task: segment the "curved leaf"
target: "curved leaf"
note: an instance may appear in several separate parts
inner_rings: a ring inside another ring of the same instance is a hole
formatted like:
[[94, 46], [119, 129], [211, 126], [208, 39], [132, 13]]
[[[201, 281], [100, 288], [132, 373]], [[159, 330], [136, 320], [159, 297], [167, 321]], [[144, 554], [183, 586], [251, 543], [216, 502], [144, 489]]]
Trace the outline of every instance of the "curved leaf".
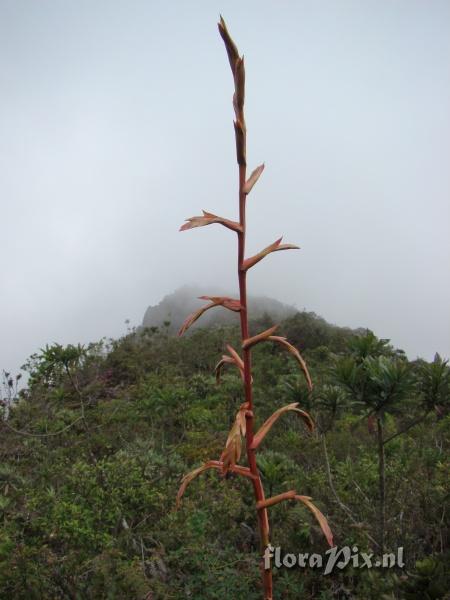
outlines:
[[201, 299], [209, 300], [217, 305], [220, 305], [232, 311], [237, 312], [241, 311], [242, 307], [239, 300], [228, 297], [224, 297], [208, 296], [205, 295], [198, 298]]
[[289, 491], [285, 492], [267, 499], [257, 502], [257, 510], [270, 507], [277, 504], [282, 501], [296, 498], [296, 493], [293, 489]]
[[[220, 377], [222, 369], [225, 364], [231, 364], [237, 367], [239, 370], [242, 380], [245, 381], [244, 363], [237, 353], [232, 348], [227, 346], [228, 349], [232, 351], [233, 356], [223, 355], [221, 360], [217, 364], [215, 367], [216, 381], [218, 383], [220, 383]], [[250, 379], [253, 381], [253, 378]]]
[[333, 535], [326, 518], [320, 510], [311, 502], [311, 498], [307, 496], [295, 495], [295, 499], [296, 499], [304, 503], [310, 510], [314, 515], [318, 522], [325, 536], [330, 547], [334, 547]]
[[267, 338], [278, 343], [283, 346], [295, 357], [301, 368], [304, 374], [308, 387], [309, 391], [312, 391], [313, 386], [311, 378], [305, 362], [301, 356], [299, 350], [289, 343], [285, 337], [277, 336], [271, 336]]
[[202, 307], [195, 312], [190, 314], [185, 320], [182, 324], [178, 332], [178, 336], [181, 337], [206, 311], [213, 307], [218, 305], [213, 302], [209, 304]]
[[186, 223], [180, 227], [179, 231], [183, 231], [197, 227], [201, 227], [215, 223], [219, 223], [232, 230], [241, 233], [243, 229], [239, 222], [232, 221], [227, 219], [210, 213], [203, 210], [203, 216], [196, 216], [186, 219]]
[[238, 313], [242, 308], [239, 301], [235, 299], [227, 297], [200, 296], [199, 299], [211, 300], [211, 303], [202, 307], [187, 317], [181, 326], [177, 336], [181, 336], [208, 310], [216, 306], [221, 306]]
[[241, 432], [240, 425], [236, 419], [228, 436], [225, 448], [222, 453], [220, 459], [222, 463], [222, 470], [223, 474], [226, 474], [229, 468], [235, 465], [239, 460], [241, 455], [242, 447]]
[[244, 363], [242, 359], [236, 351], [231, 345], [227, 344], [226, 347], [231, 356], [238, 367], [241, 371], [244, 371]]
[[234, 423], [228, 435], [224, 451], [222, 453], [220, 459], [223, 462], [222, 471], [225, 475], [230, 467], [234, 467], [240, 458], [242, 447], [242, 442], [241, 437], [245, 436], [246, 432], [246, 415], [248, 411], [248, 403], [244, 402], [240, 407], [236, 415]]
[[293, 411], [297, 413], [301, 416], [311, 433], [314, 429], [314, 423], [308, 413], [298, 408], [297, 409], [298, 403], [293, 403], [280, 408], [275, 411], [264, 423], [255, 435], [251, 447], [252, 449], [256, 449], [260, 444], [273, 425], [283, 413], [290, 411]]
[[219, 468], [223, 467], [219, 461], [208, 461], [208, 462], [187, 474], [183, 476], [180, 487], [177, 494], [176, 501], [177, 509], [180, 505], [181, 499], [187, 487], [193, 479], [206, 470], [213, 468]]
[[226, 355], [223, 355], [221, 360], [219, 361], [215, 367], [216, 382], [220, 384], [220, 378], [222, 369], [225, 364], [231, 364], [235, 365], [235, 364], [234, 360], [230, 357]]
[[273, 243], [268, 246], [261, 251], [257, 254], [243, 261], [242, 270], [245, 271], [252, 267], [269, 254], [273, 252], [278, 251], [290, 249], [299, 249], [299, 247], [293, 244], [281, 244], [282, 237]]
[[[193, 479], [195, 479], [198, 475], [207, 470], [213, 468], [222, 471], [224, 466], [222, 462], [211, 460], [200, 467], [183, 476], [180, 487], [177, 494], [176, 501], [176, 507], [179, 508], [182, 497], [187, 487]], [[248, 467], [244, 467], [237, 465], [231, 465], [227, 468], [234, 473], [241, 475], [253, 480], [258, 478], [250, 470]]]
[[242, 344], [242, 347], [244, 350], [249, 348], [260, 342], [265, 340], [271, 336], [275, 331], [279, 327], [276, 325], [250, 338], [245, 339]]

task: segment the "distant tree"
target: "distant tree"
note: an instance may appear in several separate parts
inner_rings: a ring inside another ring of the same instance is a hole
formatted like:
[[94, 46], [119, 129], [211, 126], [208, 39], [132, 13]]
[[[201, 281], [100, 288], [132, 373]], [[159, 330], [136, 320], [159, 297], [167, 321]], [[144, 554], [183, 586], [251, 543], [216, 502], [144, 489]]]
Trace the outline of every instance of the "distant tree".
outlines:
[[378, 541], [380, 552], [384, 552], [385, 542], [386, 502], [385, 467], [385, 445], [388, 440], [384, 438], [384, 421], [387, 413], [402, 401], [412, 389], [413, 383], [412, 375], [410, 366], [406, 360], [397, 356], [389, 344], [389, 340], [379, 339], [370, 331], [366, 335], [354, 338], [349, 344], [350, 355], [338, 361], [335, 367], [335, 377], [345, 388], [351, 399], [368, 409], [367, 415], [369, 431], [376, 433], [377, 440], [379, 501], [378, 512]]

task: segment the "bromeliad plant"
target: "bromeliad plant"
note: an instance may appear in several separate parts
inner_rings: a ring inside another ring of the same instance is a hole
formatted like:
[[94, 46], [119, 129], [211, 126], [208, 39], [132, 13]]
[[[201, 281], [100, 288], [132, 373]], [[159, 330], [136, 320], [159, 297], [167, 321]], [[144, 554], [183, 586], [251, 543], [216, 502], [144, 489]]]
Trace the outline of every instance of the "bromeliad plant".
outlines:
[[[279, 417], [287, 412], [294, 412], [302, 418], [310, 432], [315, 428], [310, 416], [298, 407], [298, 403], [293, 403], [278, 409], [266, 420], [255, 434], [254, 421], [255, 414], [252, 395], [251, 350], [257, 344], [264, 342], [275, 342], [293, 355], [305, 377], [309, 390], [312, 390], [312, 382], [306, 365], [298, 350], [284, 337], [274, 335], [277, 325], [252, 337], [249, 335], [246, 280], [248, 271], [271, 252], [299, 248], [292, 244], [282, 244], [280, 238], [255, 255], [245, 258], [246, 224], [246, 199], [264, 170], [264, 163], [257, 167], [247, 179], [246, 172], [246, 127], [244, 113], [245, 79], [244, 58], [240, 57], [236, 46], [229, 34], [225, 23], [221, 16], [218, 28], [225, 45], [234, 80], [233, 104], [236, 118], [234, 124], [237, 159], [239, 170], [239, 221], [234, 221], [203, 211], [203, 215], [191, 217], [180, 229], [181, 231], [218, 223], [237, 233], [238, 247], [238, 267], [239, 299], [213, 296], [202, 296], [208, 303], [187, 318], [181, 327], [178, 335], [183, 335], [189, 328], [206, 311], [217, 306], [239, 313], [241, 329], [241, 354], [230, 345], [226, 346], [227, 352], [218, 363], [215, 370], [218, 383], [223, 368], [226, 364], [237, 368], [243, 381], [245, 400], [239, 408], [219, 460], [211, 460], [183, 477], [177, 496], [177, 507], [187, 487], [196, 476], [209, 469], [215, 469], [225, 476], [229, 471], [249, 479], [254, 490], [262, 554], [267, 560], [261, 560], [262, 578], [265, 600], [272, 600], [272, 568], [265, 568], [269, 554], [266, 550], [270, 544], [268, 509], [285, 500], [296, 500], [305, 504], [312, 512], [318, 521], [330, 546], [333, 546], [332, 533], [324, 516], [312, 502], [310, 497], [297, 494], [294, 489], [266, 499], [256, 460], [256, 453], [265, 437]], [[243, 437], [245, 441], [248, 467], [238, 464], [241, 457]]]

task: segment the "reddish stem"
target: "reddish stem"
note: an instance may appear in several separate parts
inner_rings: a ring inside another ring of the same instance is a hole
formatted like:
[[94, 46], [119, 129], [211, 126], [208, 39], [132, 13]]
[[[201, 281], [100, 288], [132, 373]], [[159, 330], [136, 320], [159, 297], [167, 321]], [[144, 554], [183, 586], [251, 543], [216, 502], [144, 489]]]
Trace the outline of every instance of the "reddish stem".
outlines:
[[[246, 279], [247, 272], [243, 269], [245, 254], [246, 217], [246, 196], [244, 189], [246, 174], [246, 165], [239, 165], [239, 216], [242, 233], [238, 232], [238, 272], [241, 309], [240, 313], [241, 331], [242, 342], [249, 337]], [[248, 404], [249, 412], [246, 417], [246, 448], [249, 468], [251, 473], [257, 477], [252, 481], [256, 503], [265, 501], [265, 497], [262, 483], [256, 462], [256, 451], [252, 448], [253, 436], [253, 427], [254, 423], [251, 372], [251, 348], [243, 349], [245, 400]], [[266, 508], [257, 509], [260, 537], [261, 551], [262, 555], [269, 544], [269, 526], [268, 513]], [[263, 558], [261, 558], [261, 566], [264, 594], [264, 600], [272, 600], [273, 595], [272, 578], [272, 569], [265, 569]]]

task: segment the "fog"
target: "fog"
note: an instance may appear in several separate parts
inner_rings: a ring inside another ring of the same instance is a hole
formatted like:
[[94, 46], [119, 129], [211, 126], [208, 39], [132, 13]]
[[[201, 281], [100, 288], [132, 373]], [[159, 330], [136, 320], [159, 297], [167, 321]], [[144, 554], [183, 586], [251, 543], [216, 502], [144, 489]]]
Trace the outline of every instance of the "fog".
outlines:
[[272, 254], [249, 272], [249, 290], [310, 310], [339, 325], [367, 327], [406, 351], [409, 357], [432, 358], [435, 351], [450, 357], [449, 225], [450, 221], [450, 7], [449, 1], [365, 1], [201, 2], [0, 0], [0, 196], [2, 284], [0, 294], [0, 367], [16, 373], [27, 357], [47, 343], [83, 343], [125, 333], [125, 319], [139, 326], [146, 308], [185, 283], [200, 284], [207, 295], [219, 288], [233, 289], [236, 282], [236, 236], [218, 225], [179, 233], [182, 222], [204, 209], [231, 218], [237, 218], [237, 169], [234, 144], [231, 71], [216, 24], [221, 12], [246, 62], [247, 80], [246, 108], [249, 170], [264, 161], [267, 167], [248, 199], [248, 255], [279, 238], [300, 245], [302, 250]]

